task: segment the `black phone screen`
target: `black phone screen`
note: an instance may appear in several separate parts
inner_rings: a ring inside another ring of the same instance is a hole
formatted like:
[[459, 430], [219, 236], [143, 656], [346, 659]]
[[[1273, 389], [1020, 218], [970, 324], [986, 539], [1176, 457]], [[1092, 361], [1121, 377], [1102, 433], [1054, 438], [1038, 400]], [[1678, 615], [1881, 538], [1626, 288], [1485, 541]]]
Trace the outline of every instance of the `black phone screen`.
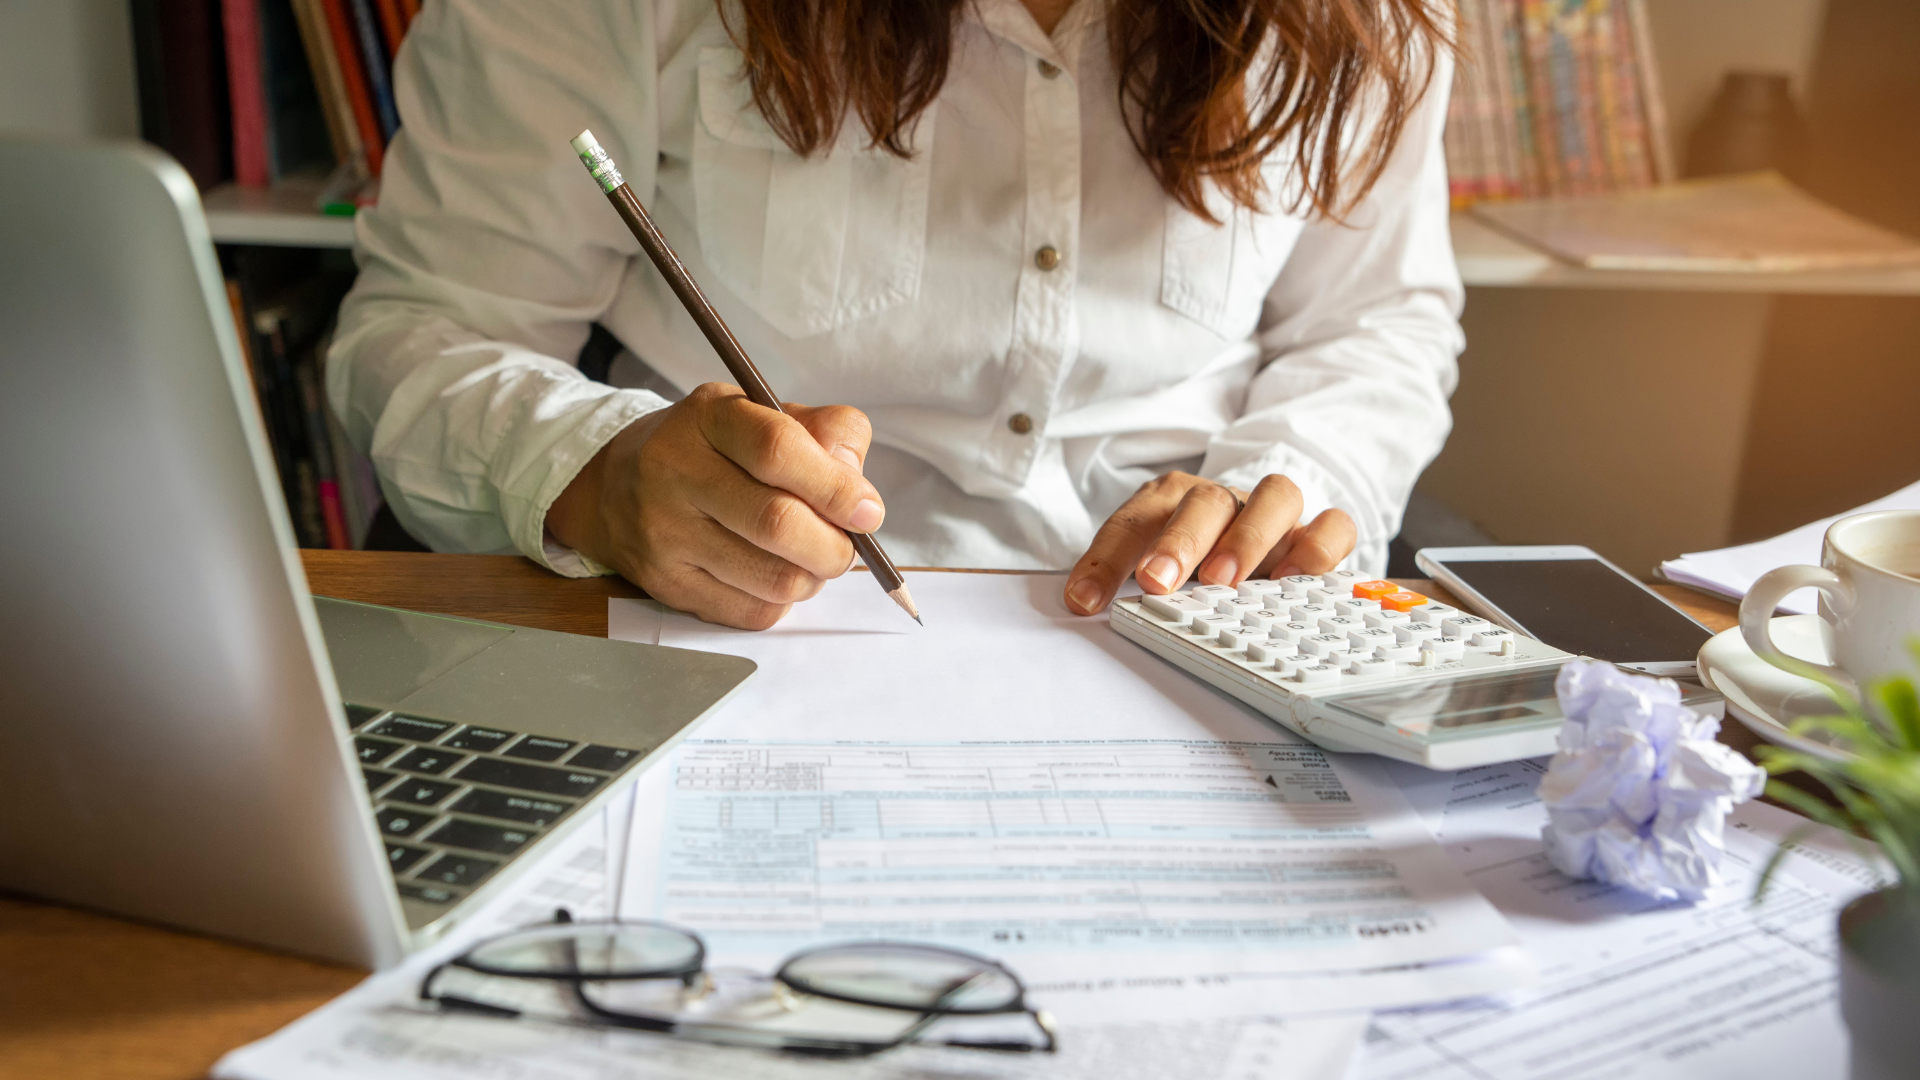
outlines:
[[1446, 568], [1519, 625], [1526, 634], [1558, 649], [1618, 663], [1692, 662], [1712, 634], [1595, 558], [1529, 561], [1451, 561]]

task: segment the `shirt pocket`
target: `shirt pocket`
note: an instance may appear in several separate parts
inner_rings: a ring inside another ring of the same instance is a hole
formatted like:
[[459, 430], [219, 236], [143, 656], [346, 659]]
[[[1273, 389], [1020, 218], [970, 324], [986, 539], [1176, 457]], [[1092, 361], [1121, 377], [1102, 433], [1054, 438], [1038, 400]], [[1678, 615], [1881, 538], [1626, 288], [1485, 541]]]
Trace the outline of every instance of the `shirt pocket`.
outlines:
[[1296, 245], [1303, 227], [1301, 219], [1287, 214], [1257, 213], [1233, 204], [1210, 188], [1208, 205], [1221, 224], [1212, 224], [1171, 199], [1167, 204], [1160, 302], [1229, 340], [1243, 340], [1252, 334], [1260, 318], [1263, 302]]
[[703, 255], [713, 274], [777, 330], [794, 338], [820, 334], [916, 298], [925, 257], [929, 164], [936, 104], [919, 117], [910, 158], [850, 146], [866, 138], [857, 120], [830, 151], [803, 158], [789, 150], [754, 104], [737, 49], [708, 47], [700, 53], [692, 165], [698, 233]]

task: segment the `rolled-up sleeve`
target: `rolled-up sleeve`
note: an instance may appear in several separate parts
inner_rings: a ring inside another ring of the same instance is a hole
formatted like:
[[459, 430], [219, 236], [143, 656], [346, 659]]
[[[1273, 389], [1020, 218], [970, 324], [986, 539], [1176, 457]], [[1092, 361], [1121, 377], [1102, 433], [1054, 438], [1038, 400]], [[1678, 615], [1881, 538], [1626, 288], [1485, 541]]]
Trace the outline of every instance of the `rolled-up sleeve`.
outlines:
[[616, 389], [587, 380], [572, 364], [596, 319], [610, 306], [636, 249], [568, 145], [572, 135], [591, 127], [639, 191], [651, 191], [658, 140], [650, 5], [575, 4], [560, 0], [441, 0], [424, 8], [396, 64], [396, 91], [403, 127], [386, 156], [379, 205], [359, 214], [355, 251], [362, 271], [343, 308], [328, 364], [328, 396], [351, 441], [374, 460], [386, 498], [407, 530], [438, 551], [519, 552], [569, 576], [606, 572], [545, 536], [545, 513], [586, 462], [622, 428], [667, 402], [648, 392]]
[[1397, 532], [1413, 483], [1442, 447], [1452, 425], [1447, 401], [1457, 381], [1457, 359], [1465, 343], [1458, 322], [1464, 295], [1450, 243], [1448, 196], [1442, 142], [1452, 64], [1443, 57], [1376, 186], [1345, 221], [1308, 224], [1269, 296], [1259, 337], [1263, 366], [1249, 385], [1241, 416], [1211, 440], [1201, 471], [1218, 481], [1248, 488], [1268, 473], [1286, 474], [1304, 491], [1307, 517], [1333, 506], [1351, 514], [1359, 534], [1351, 564], [1373, 573], [1385, 572], [1387, 543]]

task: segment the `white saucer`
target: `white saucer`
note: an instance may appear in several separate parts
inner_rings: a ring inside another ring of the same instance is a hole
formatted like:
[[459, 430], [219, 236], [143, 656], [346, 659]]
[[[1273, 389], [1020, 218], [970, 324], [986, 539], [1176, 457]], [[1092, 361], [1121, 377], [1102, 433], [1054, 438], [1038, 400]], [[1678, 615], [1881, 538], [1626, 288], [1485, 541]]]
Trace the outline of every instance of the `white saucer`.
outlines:
[[[1823, 684], [1781, 670], [1752, 652], [1737, 626], [1713, 636], [1698, 655], [1698, 673], [1704, 684], [1725, 696], [1728, 711], [1761, 737], [1778, 745], [1837, 762], [1851, 758], [1844, 742], [1826, 734], [1796, 735], [1787, 726], [1805, 716], [1833, 715], [1840, 710]], [[1823, 621], [1816, 615], [1776, 616], [1771, 623], [1772, 639], [1787, 655], [1817, 663], [1831, 663]]]

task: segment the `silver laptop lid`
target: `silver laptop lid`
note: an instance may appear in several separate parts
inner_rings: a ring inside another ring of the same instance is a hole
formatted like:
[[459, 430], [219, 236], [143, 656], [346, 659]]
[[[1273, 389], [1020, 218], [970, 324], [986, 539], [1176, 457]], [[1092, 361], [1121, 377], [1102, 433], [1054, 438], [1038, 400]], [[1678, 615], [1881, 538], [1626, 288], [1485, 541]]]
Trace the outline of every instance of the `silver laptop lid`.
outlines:
[[383, 967], [402, 956], [404, 927], [342, 725], [333, 682], [196, 193], [184, 170], [150, 149], [0, 140], [0, 887], [319, 956]]

